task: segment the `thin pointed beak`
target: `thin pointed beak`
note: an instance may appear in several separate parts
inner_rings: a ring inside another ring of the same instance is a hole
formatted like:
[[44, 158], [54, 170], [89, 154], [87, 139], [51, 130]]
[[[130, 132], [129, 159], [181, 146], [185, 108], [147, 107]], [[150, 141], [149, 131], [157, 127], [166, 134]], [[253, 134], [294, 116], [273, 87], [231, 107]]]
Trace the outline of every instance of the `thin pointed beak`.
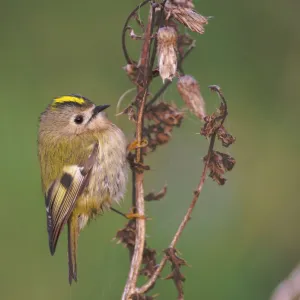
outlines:
[[99, 113], [109, 107], [111, 105], [98, 105], [100, 106], [96, 106], [93, 110], [92, 115], [88, 122], [88, 123], [96, 117], [98, 113]]
[[93, 116], [97, 115], [99, 113], [109, 107], [111, 106], [109, 105], [98, 105], [100, 106], [96, 106], [93, 111]]

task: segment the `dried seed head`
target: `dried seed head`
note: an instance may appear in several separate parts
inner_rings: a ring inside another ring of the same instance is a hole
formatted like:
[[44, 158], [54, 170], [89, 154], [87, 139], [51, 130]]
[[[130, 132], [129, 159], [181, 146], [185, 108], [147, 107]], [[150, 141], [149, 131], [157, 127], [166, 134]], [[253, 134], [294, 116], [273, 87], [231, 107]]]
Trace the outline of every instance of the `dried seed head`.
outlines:
[[190, 8], [194, 8], [194, 5], [192, 0], [169, 0], [172, 4], [183, 7]]
[[205, 116], [206, 116], [205, 109], [205, 103], [203, 98], [200, 92], [200, 88], [197, 82], [193, 77], [189, 75], [186, 75], [179, 78], [177, 83], [177, 87], [180, 94], [185, 103], [191, 112], [195, 114], [199, 119], [204, 120]]
[[157, 46], [158, 58], [159, 72], [163, 82], [167, 79], [170, 80], [175, 76], [177, 68], [177, 33], [173, 27], [163, 27], [158, 30], [157, 35]]
[[192, 31], [202, 34], [204, 33], [204, 25], [208, 24], [208, 18], [205, 17], [199, 14], [194, 10], [190, 7], [185, 6], [176, 4], [175, 5], [174, 1], [168, 0], [165, 5], [165, 10], [167, 14], [167, 19], [171, 17], [172, 17], [177, 21], [189, 28]]

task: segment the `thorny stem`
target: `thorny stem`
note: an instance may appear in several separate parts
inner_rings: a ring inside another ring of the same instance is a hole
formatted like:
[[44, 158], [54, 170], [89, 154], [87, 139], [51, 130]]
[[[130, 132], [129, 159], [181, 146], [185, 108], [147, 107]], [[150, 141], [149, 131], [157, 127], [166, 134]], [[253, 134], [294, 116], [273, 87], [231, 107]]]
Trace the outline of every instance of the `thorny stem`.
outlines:
[[[136, 100], [138, 108], [138, 116], [136, 126], [136, 139], [138, 144], [141, 143], [143, 136], [143, 124], [145, 103], [148, 95], [149, 65], [149, 59], [151, 40], [153, 16], [152, 13], [152, 7], [150, 7], [148, 22], [144, 37], [144, 41], [141, 54], [139, 70], [141, 75], [143, 76], [143, 80], [142, 84], [138, 86], [137, 96]], [[134, 292], [136, 288], [137, 279], [139, 274], [139, 270], [142, 260], [145, 241], [145, 218], [140, 218], [136, 220], [136, 235], [134, 251], [132, 257], [130, 269], [126, 285], [123, 292], [122, 300], [129, 300]], [[135, 185], [135, 202], [136, 212], [143, 217], [145, 215], [144, 202], [144, 193], [143, 180], [144, 176], [143, 172], [137, 172], [133, 169], [135, 180], [132, 185]], [[142, 163], [143, 159], [141, 150], [139, 147], [136, 151], [135, 163]]]
[[[227, 104], [225, 99], [222, 93], [219, 88], [220, 87], [214, 86], [210, 86], [211, 90], [217, 92], [225, 106], [225, 112], [223, 116], [222, 121], [219, 127], [215, 131], [211, 137], [206, 161], [203, 169], [199, 184], [198, 184], [197, 188], [194, 192], [194, 196], [188, 209], [174, 236], [168, 248], [173, 248], [175, 247], [187, 224], [191, 217], [194, 208], [198, 200], [206, 179], [207, 172], [214, 146], [217, 133], [220, 128], [224, 122], [228, 114], [227, 109]], [[150, 279], [144, 285], [139, 288], [136, 288], [135, 293], [139, 294], [143, 294], [150, 290], [154, 285], [165, 265], [168, 259], [167, 255], [164, 255], [161, 261], [156, 270]]]

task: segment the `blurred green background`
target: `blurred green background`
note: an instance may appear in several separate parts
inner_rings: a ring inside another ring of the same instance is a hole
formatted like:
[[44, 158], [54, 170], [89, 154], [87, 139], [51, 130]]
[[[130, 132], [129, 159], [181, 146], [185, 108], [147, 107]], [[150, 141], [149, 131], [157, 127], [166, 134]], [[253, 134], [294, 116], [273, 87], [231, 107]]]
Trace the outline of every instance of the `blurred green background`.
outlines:
[[[186, 299], [250, 299], [268, 299], [276, 286], [292, 269], [300, 259], [299, 214], [300, 209], [298, 176], [299, 160], [299, 94], [300, 44], [298, 14], [300, 7], [300, 1], [260, 0], [248, 1], [230, 0], [195, 1], [197, 10], [203, 14], [213, 16], [203, 36], [197, 36], [197, 47], [185, 63], [185, 71], [199, 80], [210, 113], [218, 106], [217, 96], [209, 92], [207, 85], [220, 84], [228, 101], [230, 114], [226, 125], [238, 141], [228, 151], [238, 162], [224, 187], [219, 187], [209, 179], [178, 247], [183, 256], [191, 266], [183, 269], [187, 279], [184, 287]], [[121, 95], [132, 86], [121, 67], [125, 64], [120, 45], [121, 28], [128, 14], [140, 2], [136, 0], [118, 1], [74, 1], [1, 0], [0, 5], [0, 36], [1, 144], [0, 275], [0, 299], [57, 299], [119, 299], [126, 280], [129, 263], [127, 250], [111, 241], [117, 231], [127, 222], [114, 213], [107, 213], [93, 222], [81, 234], [79, 244], [79, 282], [69, 287], [68, 282], [66, 236], [64, 232], [54, 257], [49, 254], [44, 201], [41, 191], [36, 139], [39, 115], [54, 96], [78, 92], [98, 103], [110, 103], [109, 116], [126, 131], [128, 138], [132, 138], [133, 126], [125, 117], [114, 118], [116, 104]], [[158, 251], [159, 256], [168, 245], [192, 198], [192, 192], [198, 183], [208, 142], [198, 134], [200, 127], [199, 121], [188, 113], [182, 127], [174, 130], [173, 141], [146, 158], [153, 170], [147, 172], [145, 180], [146, 192], [159, 189], [168, 182], [168, 193], [162, 201], [147, 204], [147, 215], [153, 219], [147, 223], [148, 243]], [[159, 293], [162, 299], [176, 299], [176, 291], [171, 281], [159, 281], [153, 293]], [[164, 96], [165, 100], [184, 106], [173, 84]], [[127, 211], [130, 205], [130, 185], [122, 210]], [[131, 42], [137, 50], [140, 42]], [[123, 101], [130, 102], [132, 94]], [[168, 275], [169, 266], [162, 275]]]

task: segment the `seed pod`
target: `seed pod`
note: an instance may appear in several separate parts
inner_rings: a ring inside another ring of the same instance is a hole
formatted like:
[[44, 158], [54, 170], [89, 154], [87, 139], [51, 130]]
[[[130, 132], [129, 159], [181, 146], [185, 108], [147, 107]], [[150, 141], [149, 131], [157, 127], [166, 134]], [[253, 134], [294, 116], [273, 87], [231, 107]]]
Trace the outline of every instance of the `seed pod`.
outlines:
[[157, 47], [158, 57], [159, 73], [164, 83], [165, 79], [172, 80], [176, 73], [177, 67], [177, 33], [173, 27], [163, 27], [158, 30], [157, 35]]
[[191, 112], [195, 114], [198, 118], [202, 120], [204, 119], [206, 115], [205, 108], [205, 103], [203, 98], [200, 92], [200, 88], [197, 82], [193, 77], [189, 75], [186, 75], [179, 78], [177, 84], [177, 88], [179, 92], [179, 93], [187, 106]]
[[167, 14], [167, 19], [171, 17], [172, 17], [177, 21], [189, 28], [192, 31], [202, 34], [204, 33], [204, 25], [208, 24], [208, 18], [205, 17], [196, 12], [192, 7], [190, 7], [179, 5], [175, 5], [173, 2], [175, 1], [168, 0], [165, 5], [165, 10]]

